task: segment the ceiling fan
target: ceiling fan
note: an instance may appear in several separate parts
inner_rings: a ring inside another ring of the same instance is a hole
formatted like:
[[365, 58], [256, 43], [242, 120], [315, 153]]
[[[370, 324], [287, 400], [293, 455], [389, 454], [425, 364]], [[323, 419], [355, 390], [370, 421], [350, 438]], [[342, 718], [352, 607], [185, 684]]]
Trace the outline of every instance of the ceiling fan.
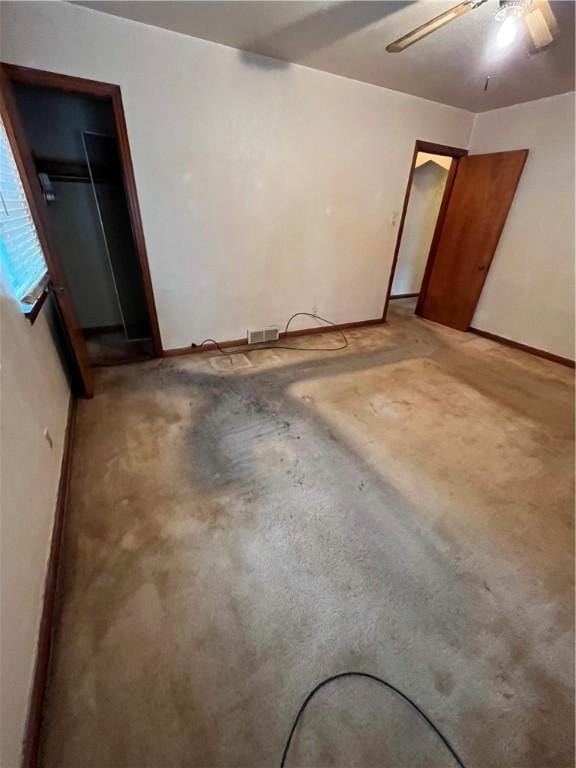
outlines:
[[[556, 38], [558, 34], [558, 29], [555, 17], [547, 0], [500, 0], [495, 19], [503, 23], [499, 35], [499, 45], [506, 45], [514, 39], [518, 20], [522, 20], [526, 26], [530, 36], [532, 52], [536, 52], [550, 45]], [[401, 52], [418, 41], [461, 16], [483, 5], [488, 0], [465, 0], [404, 35], [388, 45], [385, 49], [391, 53]]]

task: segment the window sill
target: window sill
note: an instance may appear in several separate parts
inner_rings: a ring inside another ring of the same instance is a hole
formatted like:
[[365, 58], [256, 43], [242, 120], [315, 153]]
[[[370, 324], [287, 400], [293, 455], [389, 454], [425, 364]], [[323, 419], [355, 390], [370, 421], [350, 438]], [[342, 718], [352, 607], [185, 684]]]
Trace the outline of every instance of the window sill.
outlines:
[[34, 324], [45, 302], [48, 295], [48, 288], [46, 287], [42, 293], [33, 305], [24, 313], [31, 325]]

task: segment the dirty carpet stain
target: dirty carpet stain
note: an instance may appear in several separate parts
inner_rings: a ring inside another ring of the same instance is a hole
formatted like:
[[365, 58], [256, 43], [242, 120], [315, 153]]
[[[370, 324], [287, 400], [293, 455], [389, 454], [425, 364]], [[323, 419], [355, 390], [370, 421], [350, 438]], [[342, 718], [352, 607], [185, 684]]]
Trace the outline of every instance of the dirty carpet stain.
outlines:
[[[351, 668], [384, 676], [414, 697], [444, 730], [468, 764], [477, 768], [563, 768], [573, 764], [573, 373], [557, 365], [417, 319], [398, 301], [389, 325], [350, 332], [350, 348], [336, 353], [247, 352], [234, 364], [209, 354], [100, 371], [94, 401], [80, 403], [60, 593], [61, 615], [43, 735], [44, 768], [268, 767], [278, 764], [289, 725], [306, 692], [323, 677]], [[394, 696], [355, 680], [327, 689], [312, 704], [294, 740], [291, 766], [447, 766], [446, 752], [422, 722]], [[307, 336], [298, 342], [313, 348], [318, 339]]]

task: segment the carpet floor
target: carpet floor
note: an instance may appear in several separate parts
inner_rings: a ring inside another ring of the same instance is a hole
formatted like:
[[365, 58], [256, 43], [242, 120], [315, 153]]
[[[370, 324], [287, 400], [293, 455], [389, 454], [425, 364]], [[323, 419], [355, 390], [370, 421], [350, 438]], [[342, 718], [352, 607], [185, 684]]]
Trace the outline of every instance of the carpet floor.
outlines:
[[[95, 398], [79, 404], [59, 603], [59, 623], [43, 735], [42, 764], [47, 768], [271, 768], [278, 766], [290, 724], [306, 693], [324, 677], [350, 669], [381, 675], [415, 699], [454, 744], [468, 768], [567, 768], [574, 764], [573, 372], [559, 365], [413, 317], [408, 303], [394, 302], [389, 324], [349, 331], [349, 348], [334, 352], [249, 351], [226, 356], [209, 353], [99, 370]], [[311, 703], [295, 735], [287, 767], [436, 768], [455, 765], [436, 736], [399, 697], [366, 680], [349, 679], [324, 688]], [[290, 344], [308, 348], [338, 346], [338, 334], [292, 338]]]

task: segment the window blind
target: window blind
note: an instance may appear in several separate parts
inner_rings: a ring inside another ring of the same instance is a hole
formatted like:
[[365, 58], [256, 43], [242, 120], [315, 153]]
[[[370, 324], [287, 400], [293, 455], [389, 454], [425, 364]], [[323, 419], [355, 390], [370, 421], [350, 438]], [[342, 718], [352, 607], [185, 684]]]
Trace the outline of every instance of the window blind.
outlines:
[[47, 272], [46, 265], [33, 220], [28, 205], [3, 122], [0, 119], [0, 261], [4, 280], [10, 293], [20, 302], [24, 302], [43, 280]]

